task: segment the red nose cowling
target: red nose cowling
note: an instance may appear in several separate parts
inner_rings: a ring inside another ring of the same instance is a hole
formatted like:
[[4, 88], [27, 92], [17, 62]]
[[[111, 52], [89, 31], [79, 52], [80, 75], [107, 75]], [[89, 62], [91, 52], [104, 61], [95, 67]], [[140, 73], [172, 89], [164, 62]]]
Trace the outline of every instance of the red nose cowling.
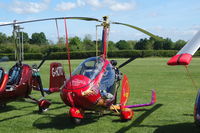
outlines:
[[92, 80], [85, 76], [81, 75], [74, 75], [67, 81], [66, 86], [62, 89], [61, 93], [61, 97], [65, 104], [72, 107], [81, 108], [85, 110], [87, 110], [94, 109], [97, 102], [101, 97], [100, 93], [98, 89], [98, 82], [97, 82], [99, 78], [97, 77], [96, 79]]

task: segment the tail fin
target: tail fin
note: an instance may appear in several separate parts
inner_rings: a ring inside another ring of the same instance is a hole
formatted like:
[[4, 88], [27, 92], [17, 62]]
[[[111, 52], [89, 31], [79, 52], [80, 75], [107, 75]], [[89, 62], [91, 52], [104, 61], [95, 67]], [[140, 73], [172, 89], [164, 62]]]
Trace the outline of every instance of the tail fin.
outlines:
[[121, 93], [120, 106], [120, 117], [122, 121], [126, 121], [132, 119], [134, 114], [134, 112], [130, 109], [125, 106], [127, 102], [130, 95], [130, 88], [127, 76], [125, 74], [122, 81], [122, 89]]
[[66, 79], [65, 77], [65, 73], [63, 69], [62, 65], [63, 64], [54, 62], [50, 64], [50, 81], [49, 92], [51, 93], [55, 92], [59, 92], [61, 87], [65, 84]]

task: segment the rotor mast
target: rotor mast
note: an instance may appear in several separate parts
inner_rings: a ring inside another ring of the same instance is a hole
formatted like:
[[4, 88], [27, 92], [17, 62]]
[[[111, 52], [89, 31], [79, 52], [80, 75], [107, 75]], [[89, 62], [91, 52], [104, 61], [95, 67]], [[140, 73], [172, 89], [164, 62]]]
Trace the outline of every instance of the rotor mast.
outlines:
[[14, 20], [13, 29], [13, 38], [16, 49], [15, 50], [15, 58], [20, 64], [24, 59], [24, 51], [23, 36], [23, 32], [21, 30], [25, 28], [21, 27], [19, 26], [21, 25], [16, 25], [15, 22], [16, 24], [16, 20]]
[[102, 48], [101, 52], [104, 58], [107, 58], [107, 47], [108, 43], [107, 45], [109, 30], [110, 26], [110, 22], [109, 21], [108, 16], [104, 16], [103, 19], [103, 21], [101, 25], [103, 26], [102, 42]]

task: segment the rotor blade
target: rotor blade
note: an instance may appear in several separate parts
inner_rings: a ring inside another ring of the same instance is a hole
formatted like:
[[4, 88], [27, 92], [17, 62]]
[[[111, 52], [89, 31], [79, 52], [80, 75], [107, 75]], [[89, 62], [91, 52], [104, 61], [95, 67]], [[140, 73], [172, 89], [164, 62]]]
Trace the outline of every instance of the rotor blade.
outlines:
[[137, 58], [139, 57], [137, 56], [135, 56], [128, 59], [128, 60], [121, 64], [118, 68], [119, 69], [131, 62]]
[[46, 60], [47, 58], [50, 54], [50, 52], [48, 52], [46, 56], [43, 57], [43, 59], [38, 66], [38, 69], [41, 67]]
[[128, 24], [117, 22], [112, 22], [112, 24], [117, 24], [127, 26], [131, 28], [135, 29], [141, 32], [143, 32], [143, 33], [152, 37], [155, 39], [160, 41], [163, 40], [163, 39], [145, 30], [141, 28]]
[[103, 22], [100, 20], [95, 18], [85, 17], [57, 17], [53, 18], [49, 18], [41, 19], [28, 20], [24, 21], [12, 22], [0, 24], [0, 26], [5, 26], [9, 25], [18, 24], [28, 23], [42, 21], [56, 20], [63, 19], [75, 19], [79, 20], [92, 21]]

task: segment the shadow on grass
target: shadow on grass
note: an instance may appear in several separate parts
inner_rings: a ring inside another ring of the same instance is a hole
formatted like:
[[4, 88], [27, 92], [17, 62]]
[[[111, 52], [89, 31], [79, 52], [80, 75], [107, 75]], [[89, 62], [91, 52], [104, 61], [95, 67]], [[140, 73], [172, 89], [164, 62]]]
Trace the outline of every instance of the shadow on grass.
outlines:
[[18, 108], [14, 106], [10, 105], [6, 105], [5, 107], [1, 108], [0, 109], [0, 113], [3, 113], [15, 110], [23, 110], [23, 109], [32, 107], [34, 106], [26, 106]]
[[52, 128], [60, 130], [68, 128], [68, 129], [72, 129], [78, 126], [80, 126], [96, 122], [100, 117], [99, 115], [96, 115], [92, 113], [86, 113], [85, 115], [85, 119], [83, 119], [79, 125], [75, 125], [71, 120], [66, 114], [54, 115], [47, 115], [36, 120], [33, 124], [33, 126], [39, 129], [43, 129]]
[[1, 122], [14, 119], [17, 118], [18, 118], [22, 117], [27, 116], [35, 113], [33, 112], [29, 113], [20, 115], [17, 115], [10, 117], [2, 119], [0, 121]]
[[135, 127], [140, 126], [140, 125], [145, 118], [146, 118], [152, 113], [158, 109], [163, 105], [161, 104], [156, 104], [156, 105], [152, 107], [152, 108], [148, 110], [140, 116], [134, 121], [129, 125], [125, 127], [122, 128], [115, 133], [123, 133], [127, 131], [133, 127]]
[[3, 113], [8, 112], [14, 110], [16, 110], [16, 107], [9, 105], [5, 106], [7, 107], [1, 107], [0, 109], [0, 113]]
[[160, 126], [153, 132], [155, 133], [200, 133], [200, 128], [195, 126], [195, 124], [193, 123], [180, 123], [178, 124], [174, 124], [170, 125]]

